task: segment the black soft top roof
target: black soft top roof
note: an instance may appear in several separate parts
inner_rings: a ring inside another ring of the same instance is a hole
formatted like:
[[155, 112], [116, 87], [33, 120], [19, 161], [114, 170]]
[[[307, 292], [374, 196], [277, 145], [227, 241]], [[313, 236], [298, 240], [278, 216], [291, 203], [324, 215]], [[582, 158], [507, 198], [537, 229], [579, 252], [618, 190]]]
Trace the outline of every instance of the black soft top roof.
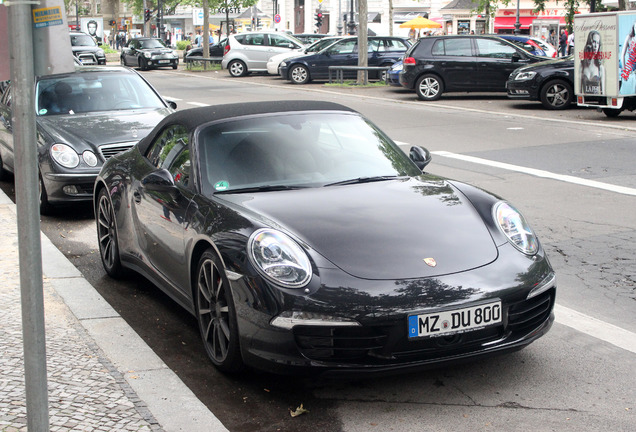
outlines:
[[155, 136], [161, 132], [167, 124], [181, 124], [190, 132], [200, 125], [214, 121], [229, 119], [252, 115], [308, 111], [338, 111], [357, 112], [350, 108], [337, 103], [317, 101], [269, 101], [264, 102], [236, 103], [189, 109], [178, 111], [164, 118], [147, 137], [140, 141], [138, 145], [139, 150], [143, 155]]

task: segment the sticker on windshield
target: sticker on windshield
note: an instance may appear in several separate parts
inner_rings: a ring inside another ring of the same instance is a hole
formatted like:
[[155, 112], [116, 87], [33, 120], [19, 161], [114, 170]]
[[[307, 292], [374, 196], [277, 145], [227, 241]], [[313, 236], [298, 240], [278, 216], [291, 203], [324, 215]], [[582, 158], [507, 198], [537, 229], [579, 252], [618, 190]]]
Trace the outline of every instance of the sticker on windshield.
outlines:
[[47, 109], [43, 108], [39, 110], [39, 115], [45, 115], [48, 111]]
[[229, 185], [230, 184], [226, 181], [219, 181], [214, 185], [214, 189], [218, 191], [223, 191], [228, 189]]

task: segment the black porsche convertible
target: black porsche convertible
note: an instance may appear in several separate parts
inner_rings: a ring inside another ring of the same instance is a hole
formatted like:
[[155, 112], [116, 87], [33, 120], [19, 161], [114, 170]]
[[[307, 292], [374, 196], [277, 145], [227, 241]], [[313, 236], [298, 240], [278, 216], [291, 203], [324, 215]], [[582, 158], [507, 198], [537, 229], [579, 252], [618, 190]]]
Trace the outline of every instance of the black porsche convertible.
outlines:
[[521, 349], [547, 332], [552, 324], [557, 281], [541, 244], [521, 214], [508, 202], [478, 188], [422, 172], [431, 159], [429, 151], [414, 145], [407, 156], [390, 138], [360, 114], [344, 106], [326, 102], [284, 101], [222, 105], [181, 111], [168, 116], [134, 148], [108, 159], [95, 182], [94, 197], [100, 253], [107, 274], [121, 278], [129, 269], [141, 273], [197, 317], [206, 353], [220, 370], [233, 373], [246, 365], [273, 372], [384, 373], [409, 370]]

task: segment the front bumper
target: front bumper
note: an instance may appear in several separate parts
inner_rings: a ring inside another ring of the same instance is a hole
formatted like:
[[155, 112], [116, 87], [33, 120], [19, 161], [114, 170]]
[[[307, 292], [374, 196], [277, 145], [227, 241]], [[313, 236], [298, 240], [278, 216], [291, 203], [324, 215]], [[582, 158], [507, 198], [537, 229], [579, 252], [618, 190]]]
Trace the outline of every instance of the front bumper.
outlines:
[[510, 80], [506, 82], [506, 87], [508, 98], [519, 99], [539, 100], [539, 87], [535, 80], [521, 81], [514, 80]]
[[[382, 374], [434, 366], [521, 349], [547, 332], [555, 319], [552, 312], [556, 293], [556, 282], [552, 281], [539, 295], [527, 298], [534, 287], [553, 273], [545, 257], [533, 262], [524, 271], [518, 266], [530, 257], [515, 257], [516, 252], [508, 251], [509, 258], [500, 258], [490, 265], [464, 273], [423, 280], [389, 281], [361, 280], [345, 274], [338, 269], [321, 269], [320, 284], [308, 294], [290, 295], [256, 278], [244, 276], [231, 283], [236, 306], [243, 359], [249, 366], [277, 373]], [[494, 299], [501, 300], [503, 315], [501, 324], [463, 333], [437, 337], [410, 339], [407, 334], [408, 316], [441, 309], [454, 309]], [[343, 318], [339, 325], [297, 325], [290, 330], [272, 326], [272, 319], [285, 310], [293, 310]], [[494, 281], [490, 286], [474, 286], [475, 281]], [[346, 325], [351, 320], [361, 325]]]
[[97, 170], [93, 173], [71, 174], [64, 174], [49, 172], [43, 173], [43, 181], [49, 202], [54, 203], [85, 201], [92, 201], [94, 184], [98, 174], [99, 170]]

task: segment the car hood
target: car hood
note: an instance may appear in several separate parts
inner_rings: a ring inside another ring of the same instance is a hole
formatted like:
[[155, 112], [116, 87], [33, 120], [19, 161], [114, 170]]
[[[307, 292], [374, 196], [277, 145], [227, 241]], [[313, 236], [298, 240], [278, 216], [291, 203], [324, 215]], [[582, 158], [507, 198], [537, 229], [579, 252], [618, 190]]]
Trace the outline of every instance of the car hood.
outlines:
[[521, 67], [515, 70], [515, 73], [531, 70], [535, 71], [542, 70], [554, 70], [561, 69], [574, 68], [574, 61], [572, 57], [567, 57], [563, 58], [557, 59], [552, 59], [531, 64], [526, 66]]
[[88, 149], [96, 151], [99, 146], [107, 144], [127, 142], [136, 142], [144, 137], [166, 116], [173, 111], [168, 108], [149, 110], [128, 110], [119, 112], [115, 110], [110, 112], [67, 115], [41, 116], [37, 117], [37, 123], [41, 131], [47, 134], [53, 142], [69, 143], [78, 153]]
[[464, 271], [486, 265], [497, 258], [498, 250], [484, 222], [468, 199], [449, 183], [441, 179], [423, 177], [370, 183], [251, 194], [223, 194], [222, 199], [231, 201], [272, 227], [282, 227], [344, 271], [356, 277], [367, 279], [406, 279], [436, 276]]
[[155, 54], [173, 53], [174, 51], [173, 49], [169, 48], [145, 48], [141, 49], [137, 49], [137, 51], [144, 52], [149, 52]]

